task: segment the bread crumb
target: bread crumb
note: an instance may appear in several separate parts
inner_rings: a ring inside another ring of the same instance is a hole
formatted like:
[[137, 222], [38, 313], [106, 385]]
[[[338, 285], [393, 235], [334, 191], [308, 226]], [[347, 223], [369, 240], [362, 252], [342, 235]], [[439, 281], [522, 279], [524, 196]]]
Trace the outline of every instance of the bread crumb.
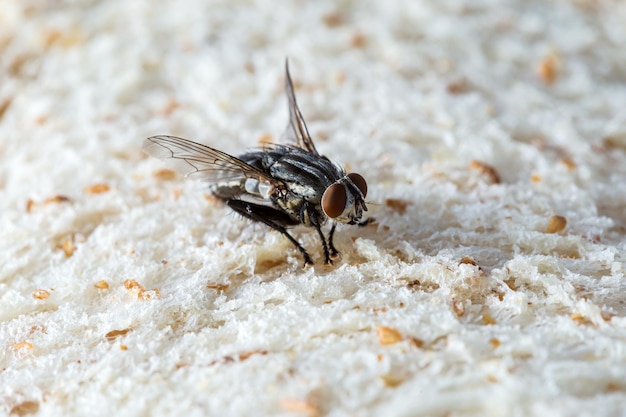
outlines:
[[159, 112], [161, 115], [167, 117], [171, 115], [176, 109], [180, 107], [180, 103], [173, 99], [170, 99], [163, 109], [162, 108]]
[[230, 285], [228, 284], [215, 283], [209, 282], [206, 286], [207, 289], [210, 289], [215, 290], [219, 292], [222, 292], [228, 289]]
[[124, 351], [128, 350], [128, 349], [127, 345], [123, 344], [120, 344], [120, 350], [124, 350]]
[[139, 291], [137, 295], [139, 300], [146, 301], [156, 299], [160, 297], [160, 292], [158, 288], [153, 288], [155, 289]]
[[380, 344], [384, 345], [388, 345], [397, 343], [403, 340], [402, 334], [397, 330], [389, 327], [383, 326], [377, 326], [376, 331]]
[[494, 325], [496, 324], [496, 320], [495, 319], [491, 314], [487, 312], [488, 313], [484, 313], [482, 317], [482, 323], [485, 325]]
[[85, 188], [84, 191], [89, 194], [98, 194], [107, 192], [110, 190], [110, 186], [107, 184], [101, 183], [97, 183], [99, 184], [94, 184]]
[[536, 183], [540, 182], [542, 181], [542, 177], [538, 174], [533, 174], [530, 179], [531, 182]]
[[105, 337], [108, 342], [112, 342], [116, 340], [118, 338], [125, 335], [131, 331], [133, 330], [132, 326], [127, 328], [119, 330], [112, 330], [105, 334]]
[[454, 301], [452, 304], [452, 306], [453, 310], [457, 317], [461, 317], [463, 316], [465, 312], [464, 305], [461, 301]]
[[409, 340], [410, 345], [411, 345], [419, 349], [423, 347], [424, 345], [424, 341], [420, 339], [414, 337], [410, 337]]
[[566, 158], [561, 158], [560, 161], [568, 170], [568, 171], [572, 171], [576, 168], [576, 164], [572, 159]]
[[408, 206], [410, 203], [409, 201], [401, 199], [390, 198], [385, 200], [385, 205], [390, 208], [393, 212], [400, 214], [405, 214]]
[[266, 355], [268, 352], [264, 350], [253, 350], [255, 351], [244, 352], [239, 354], [238, 356], [240, 361], [244, 361], [254, 355]]
[[74, 243], [74, 237], [73, 235], [69, 235], [64, 238], [59, 245], [59, 248], [63, 250], [64, 253], [67, 258], [71, 257], [74, 253], [77, 247]]
[[281, 407], [285, 409], [286, 411], [294, 413], [305, 413], [309, 417], [316, 417], [320, 415], [320, 411], [318, 407], [311, 402], [307, 400], [297, 399], [281, 399], [280, 402]]
[[46, 290], [42, 289], [36, 289], [32, 294], [33, 297], [40, 300], [46, 299], [50, 296], [50, 292]]
[[483, 162], [477, 160], [473, 160], [470, 164], [469, 168], [488, 178], [492, 184], [496, 184], [500, 183], [500, 177], [496, 170], [491, 166]]
[[501, 343], [499, 339], [495, 338], [491, 338], [489, 341], [489, 343], [494, 349], [500, 346]]
[[265, 145], [273, 143], [273, 136], [270, 134], [264, 133], [257, 141], [260, 145]]
[[461, 94], [467, 92], [468, 88], [467, 84], [465, 80], [458, 80], [452, 82], [448, 84], [446, 88], [447, 92], [454, 95]]
[[387, 387], [394, 388], [400, 385], [404, 382], [403, 378], [396, 377], [389, 375], [381, 375], [380, 377], [383, 382]]
[[94, 284], [94, 287], [98, 289], [108, 289], [109, 287], [109, 286], [108, 282], [104, 280], [100, 280]]
[[10, 410], [9, 415], [16, 415], [20, 417], [37, 413], [40, 407], [39, 402], [33, 401], [25, 401], [16, 405]]
[[591, 321], [581, 314], [579, 313], [572, 313], [571, 315], [570, 313], [570, 318], [578, 324], [582, 325], [587, 324], [591, 324]]
[[165, 168], [157, 171], [153, 173], [153, 176], [159, 180], [168, 181], [174, 180], [177, 176], [176, 172], [170, 169]]
[[557, 80], [560, 70], [560, 59], [556, 53], [551, 53], [545, 57], [538, 63], [536, 68], [536, 72], [538, 76], [544, 83], [548, 84], [552, 84]]
[[26, 203], [26, 211], [27, 213], [31, 213], [35, 205], [35, 203], [32, 199], [28, 199]]
[[34, 345], [32, 343], [24, 341], [20, 342], [18, 342], [13, 344], [12, 346], [13, 350], [20, 350], [25, 349], [30, 350], [34, 349]]
[[355, 48], [360, 48], [364, 46], [366, 42], [366, 36], [359, 32], [355, 32], [357, 33], [354, 33], [351, 39], [351, 46]]
[[336, 27], [341, 25], [344, 23], [344, 19], [342, 15], [338, 12], [334, 11], [323, 15], [322, 18], [323, 23], [328, 27]]
[[71, 200], [69, 197], [62, 195], [55, 195], [57, 196], [50, 197], [45, 199], [43, 203], [45, 205], [49, 204], [58, 203], [71, 202]]
[[546, 232], [549, 233], [557, 233], [565, 229], [565, 228], [567, 224], [567, 220], [565, 217], [558, 215], [554, 215], [549, 219], [548, 224], [546, 228]]
[[139, 291], [143, 291], [145, 290], [143, 286], [135, 280], [129, 279], [128, 279], [124, 281], [124, 287], [128, 290], [139, 292]]
[[475, 260], [472, 257], [466, 256], [459, 261], [459, 264], [469, 264], [475, 266], [477, 266], [477, 264]]
[[0, 102], [0, 119], [3, 117], [10, 105], [13, 99], [9, 97], [10, 98], [6, 98]]

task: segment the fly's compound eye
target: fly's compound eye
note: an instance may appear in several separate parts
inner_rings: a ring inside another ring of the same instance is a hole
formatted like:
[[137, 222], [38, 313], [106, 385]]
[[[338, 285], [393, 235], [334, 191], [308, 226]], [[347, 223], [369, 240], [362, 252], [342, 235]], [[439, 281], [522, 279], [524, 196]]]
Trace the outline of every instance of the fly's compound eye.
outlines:
[[349, 173], [347, 176], [361, 192], [364, 198], [366, 197], [367, 193], [367, 185], [366, 181], [360, 174], [356, 173]]
[[346, 191], [343, 185], [336, 183], [328, 187], [323, 194], [321, 201], [321, 205], [324, 212], [328, 217], [333, 218], [339, 217], [342, 213], [344, 211], [347, 199]]

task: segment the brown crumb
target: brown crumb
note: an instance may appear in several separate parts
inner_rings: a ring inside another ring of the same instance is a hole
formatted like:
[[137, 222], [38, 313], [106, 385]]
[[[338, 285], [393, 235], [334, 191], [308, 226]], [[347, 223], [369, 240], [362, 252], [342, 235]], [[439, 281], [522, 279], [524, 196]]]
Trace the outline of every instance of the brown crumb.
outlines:
[[460, 301], [454, 301], [452, 304], [452, 306], [453, 310], [457, 317], [461, 317], [464, 316], [465, 312], [464, 304]]
[[124, 351], [128, 350], [128, 349], [127, 345], [123, 344], [120, 344], [120, 350], [124, 350]]
[[64, 253], [67, 258], [71, 257], [74, 253], [77, 247], [76, 246], [74, 242], [74, 235], [70, 235], [63, 238], [63, 239], [58, 246]]
[[560, 68], [560, 61], [558, 56], [554, 53], [552, 53], [543, 58], [537, 65], [536, 70], [537, 75], [543, 82], [547, 84], [551, 84], [555, 82], [558, 77]]
[[48, 121], [48, 116], [46, 115], [39, 115], [39, 116], [35, 118], [34, 122], [36, 125], [40, 125], [40, 126], [44, 124]]
[[239, 354], [238, 356], [240, 361], [244, 361], [254, 355], [267, 355], [268, 351], [262, 350], [257, 350], [253, 351], [245, 352]]
[[85, 188], [84, 191], [89, 194], [98, 194], [107, 192], [110, 190], [110, 186], [107, 184], [101, 183], [97, 183], [99, 184], [94, 184]]
[[27, 213], [31, 213], [35, 205], [35, 203], [32, 199], [28, 199], [26, 203], [26, 211]]
[[153, 173], [154, 177], [160, 180], [166, 181], [170, 181], [175, 179], [177, 175], [175, 171], [168, 169], [164, 168], [157, 171]]
[[565, 229], [565, 228], [567, 224], [567, 220], [565, 217], [558, 215], [554, 215], [549, 219], [548, 224], [546, 228], [546, 232], [549, 233], [557, 233]]
[[118, 338], [125, 335], [134, 329], [131, 327], [130, 327], [120, 330], [112, 330], [105, 334], [105, 337], [108, 342], [112, 342], [116, 340]]
[[381, 375], [380, 377], [383, 382], [387, 387], [394, 388], [400, 385], [404, 382], [404, 379], [402, 378], [389, 375]]
[[318, 407], [310, 401], [301, 399], [285, 398], [280, 400], [280, 404], [282, 408], [289, 412], [296, 413], [305, 413], [309, 417], [316, 417], [322, 414], [321, 413]]
[[137, 295], [139, 300], [146, 301], [156, 299], [160, 297], [160, 292], [158, 288], [153, 288], [155, 289], [139, 291]]
[[591, 324], [590, 320], [586, 318], [586, 317], [579, 313], [572, 313], [571, 315], [570, 313], [570, 318], [578, 324], [582, 325], [585, 324]]
[[32, 294], [33, 297], [37, 299], [42, 300], [49, 298], [50, 294], [50, 292], [46, 290], [42, 289], [36, 289]]
[[45, 199], [43, 203], [45, 205], [57, 203], [62, 203], [71, 202], [71, 200], [69, 197], [62, 195], [55, 195], [57, 196], [50, 197]]
[[518, 287], [516, 284], [516, 282], [515, 278], [510, 278], [506, 280], [505, 279], [504, 282], [512, 291], [517, 291]]
[[336, 27], [341, 25], [344, 23], [344, 19], [342, 15], [338, 12], [334, 11], [326, 14], [322, 16], [322, 20], [324, 24], [328, 27]]
[[25, 349], [30, 350], [34, 349], [34, 345], [32, 343], [24, 341], [20, 342], [18, 342], [13, 344], [12, 347], [14, 351]]
[[94, 287], [98, 289], [108, 289], [109, 287], [109, 286], [108, 282], [104, 280], [100, 280], [94, 284]]
[[355, 32], [357, 33], [354, 33], [351, 39], [351, 46], [355, 48], [360, 48], [364, 46], [366, 42], [366, 36], [359, 32]]
[[496, 321], [494, 317], [488, 312], [486, 313], [484, 313], [482, 317], [482, 323], [485, 325], [492, 325], [496, 324]]
[[170, 99], [164, 108], [163, 108], [158, 112], [162, 115], [167, 117], [171, 115], [174, 111], [180, 107], [180, 103], [179, 103], [174, 99]]
[[206, 288], [209, 289], [215, 290], [219, 292], [222, 292], [228, 289], [230, 285], [229, 284], [225, 284], [209, 282], [208, 284], [207, 282]]
[[530, 179], [531, 182], [536, 183], [540, 182], [542, 181], [542, 177], [538, 174], [533, 174]]
[[500, 340], [496, 338], [493, 338], [489, 340], [489, 343], [494, 349], [500, 346], [501, 343]]
[[604, 311], [602, 311], [601, 314], [602, 319], [605, 321], [611, 321], [614, 316], [615, 318], [615, 314]]
[[410, 345], [411, 345], [419, 349], [423, 347], [425, 343], [424, 342], [423, 340], [414, 337], [410, 337], [409, 340]]
[[567, 171], [572, 171], [576, 168], [576, 164], [572, 159], [568, 158], [563, 158], [559, 161], [569, 170]]
[[473, 160], [470, 164], [469, 168], [488, 178], [492, 184], [496, 184], [500, 183], [500, 179], [499, 175], [495, 169], [491, 166], [483, 162], [477, 160]]
[[469, 264], [475, 266], [477, 266], [477, 264], [475, 260], [472, 257], [468, 256], [464, 256], [459, 262], [459, 264]]
[[266, 133], [259, 137], [259, 138], [257, 141], [259, 145], [265, 145], [273, 143], [273, 138], [271, 134]]
[[403, 340], [402, 334], [397, 330], [389, 327], [383, 326], [377, 326], [376, 331], [380, 344], [384, 345], [388, 345], [397, 343]]
[[144, 291], [145, 289], [140, 283], [135, 280], [129, 279], [128, 279], [124, 281], [124, 287], [128, 290], [129, 290], [137, 292]]
[[450, 82], [447, 86], [447, 92], [454, 95], [462, 94], [468, 91], [468, 86], [465, 80], [458, 80], [456, 81]]
[[0, 119], [2, 118], [10, 106], [12, 101], [12, 98], [8, 97], [10, 98], [6, 98], [0, 102]]
[[391, 198], [385, 200], [385, 205], [390, 208], [393, 212], [400, 214], [405, 214], [408, 206], [409, 206], [410, 202], [406, 200], [400, 199]]
[[36, 414], [39, 410], [40, 406], [39, 402], [33, 401], [24, 401], [14, 406], [10, 411], [9, 415], [13, 416], [14, 415], [21, 417], [29, 415]]

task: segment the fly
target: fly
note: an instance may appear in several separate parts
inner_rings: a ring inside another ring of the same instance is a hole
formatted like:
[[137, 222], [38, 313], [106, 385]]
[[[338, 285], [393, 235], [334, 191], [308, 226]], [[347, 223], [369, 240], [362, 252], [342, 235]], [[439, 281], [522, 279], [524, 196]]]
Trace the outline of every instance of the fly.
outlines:
[[[172, 160], [177, 170], [186, 176], [190, 175], [207, 182], [213, 195], [224, 202], [237, 213], [253, 221], [262, 223], [284, 235], [302, 253], [305, 267], [314, 263], [305, 248], [288, 232], [289, 228], [299, 225], [315, 228], [321, 240], [326, 264], [330, 264], [340, 254], [332, 243], [337, 223], [365, 225], [367, 221], [361, 222], [363, 212], [367, 210], [365, 199], [367, 192], [367, 183], [359, 173], [348, 173], [317, 151], [296, 101], [287, 61], [285, 67], [285, 88], [288, 101], [289, 119], [287, 134], [290, 144], [269, 144], [236, 157], [210, 147], [182, 138], [166, 135], [154, 136], [146, 139], [143, 146], [144, 152], [153, 157]], [[329, 220], [332, 224], [328, 236], [324, 235], [322, 228]]]

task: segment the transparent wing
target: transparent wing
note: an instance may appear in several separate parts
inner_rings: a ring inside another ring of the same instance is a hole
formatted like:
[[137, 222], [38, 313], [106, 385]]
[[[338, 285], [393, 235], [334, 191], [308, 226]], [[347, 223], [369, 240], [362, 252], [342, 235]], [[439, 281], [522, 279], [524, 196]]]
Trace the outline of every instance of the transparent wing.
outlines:
[[301, 148], [318, 156], [319, 154], [309, 134], [306, 124], [297, 104], [292, 81], [289, 71], [288, 61], [285, 61], [285, 68], [286, 73], [285, 78], [285, 90], [288, 100], [289, 114], [290, 118], [286, 133], [287, 140], [292, 142]]
[[186, 177], [191, 176], [204, 181], [214, 183], [225, 180], [230, 180], [246, 178], [252, 178], [276, 185], [282, 184], [258, 169], [233, 156], [204, 145], [182, 138], [164, 135], [148, 137], [143, 144], [143, 151], [147, 154], [158, 159], [169, 160], [171, 166]]

